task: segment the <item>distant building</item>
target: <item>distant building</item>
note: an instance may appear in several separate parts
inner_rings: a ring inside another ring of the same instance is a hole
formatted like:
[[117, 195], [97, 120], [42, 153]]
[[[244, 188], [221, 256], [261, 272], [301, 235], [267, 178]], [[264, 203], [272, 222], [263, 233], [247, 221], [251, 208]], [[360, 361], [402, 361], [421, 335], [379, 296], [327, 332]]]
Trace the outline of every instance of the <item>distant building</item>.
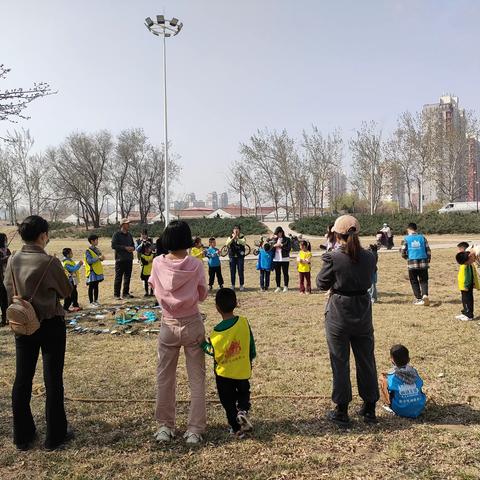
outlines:
[[194, 192], [187, 194], [185, 198], [185, 203], [186, 203], [188, 208], [194, 208], [196, 205], [196, 196]]
[[227, 192], [224, 192], [220, 194], [220, 198], [218, 204], [218, 208], [224, 208], [228, 206], [228, 196]]
[[206, 207], [211, 208], [215, 210], [219, 208], [218, 197], [217, 192], [215, 191], [212, 192], [207, 194], [206, 205]]

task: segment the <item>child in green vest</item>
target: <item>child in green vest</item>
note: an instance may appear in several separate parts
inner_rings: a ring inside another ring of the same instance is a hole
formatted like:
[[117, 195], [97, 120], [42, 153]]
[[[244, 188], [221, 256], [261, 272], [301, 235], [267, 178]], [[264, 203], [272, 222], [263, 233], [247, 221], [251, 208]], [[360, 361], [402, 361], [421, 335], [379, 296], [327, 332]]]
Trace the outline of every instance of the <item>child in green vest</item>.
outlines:
[[148, 242], [145, 242], [140, 252], [140, 261], [142, 266], [141, 271], [141, 279], [144, 283], [145, 293], [144, 297], [149, 297], [153, 296], [153, 289], [149, 285], [148, 281], [151, 274], [154, 255], [153, 256], [152, 244]]
[[476, 268], [474, 264], [476, 257], [475, 251], [463, 251], [456, 254], [456, 262], [460, 265], [458, 275], [458, 286], [461, 293], [463, 308], [461, 314], [456, 316], [456, 319], [463, 321], [470, 321], [474, 319], [474, 299], [473, 290], [480, 288], [479, 280]]
[[214, 357], [214, 369], [218, 394], [220, 401], [226, 412], [228, 422], [231, 428], [230, 433], [238, 438], [243, 438], [246, 432], [251, 431], [253, 427], [247, 414], [250, 408], [250, 386], [249, 379], [251, 375], [251, 362], [256, 356], [255, 342], [250, 326], [246, 318], [234, 315], [234, 310], [237, 306], [237, 300], [235, 292], [229, 288], [221, 288], [216, 295], [216, 307], [223, 320], [215, 326], [209, 338], [200, 345], [204, 352]]
[[80, 311], [81, 309], [78, 303], [78, 293], [77, 289], [78, 283], [78, 271], [81, 267], [83, 265], [83, 261], [75, 262], [73, 259], [73, 253], [71, 248], [64, 248], [62, 252], [63, 256], [62, 263], [67, 277], [72, 287], [72, 292], [70, 297], [64, 299], [64, 310], [74, 312]]

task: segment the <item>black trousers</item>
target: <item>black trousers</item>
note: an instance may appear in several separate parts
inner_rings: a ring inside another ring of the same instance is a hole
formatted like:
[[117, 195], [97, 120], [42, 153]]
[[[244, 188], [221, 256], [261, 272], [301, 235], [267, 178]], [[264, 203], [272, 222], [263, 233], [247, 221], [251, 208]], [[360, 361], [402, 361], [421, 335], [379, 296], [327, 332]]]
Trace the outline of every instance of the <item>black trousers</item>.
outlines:
[[342, 328], [336, 325], [331, 325], [328, 321], [325, 323], [327, 343], [330, 355], [330, 359], [333, 376], [333, 386], [332, 399], [335, 404], [347, 404], [351, 402], [352, 398], [352, 388], [350, 378], [350, 346], [355, 357], [357, 384], [360, 397], [366, 402], [375, 403], [379, 398], [379, 394], [376, 365], [374, 353], [374, 336], [373, 329], [367, 327], [364, 333], [350, 334], [347, 327]]
[[208, 271], [209, 275], [209, 286], [213, 288], [215, 277], [216, 276], [218, 283], [219, 286], [223, 286], [224, 284], [223, 276], [222, 275], [221, 266], [218, 266], [214, 267], [209, 267]]
[[409, 277], [412, 288], [414, 295], [417, 299], [422, 299], [423, 295], [428, 295], [428, 269], [427, 268], [423, 269], [409, 269]]
[[68, 311], [69, 307], [71, 306], [75, 307], [79, 307], [78, 300], [78, 293], [77, 286], [72, 284], [72, 292], [70, 296], [70, 297], [64, 299], [64, 304], [63, 308]]
[[250, 408], [250, 387], [249, 380], [239, 380], [221, 377], [216, 374], [216, 381], [217, 389], [220, 401], [226, 413], [228, 422], [234, 432], [240, 431], [240, 425], [237, 420], [238, 411], [242, 410], [248, 412]]
[[288, 288], [289, 282], [289, 262], [285, 261], [285, 262], [281, 261], [283, 262], [274, 262], [276, 286], [280, 288], [281, 282], [281, 274], [283, 270], [284, 286]]
[[238, 274], [240, 286], [244, 286], [244, 256], [239, 256], [237, 257], [230, 257], [229, 262], [230, 267], [231, 283], [232, 286], [235, 286], [236, 274], [238, 268]]
[[12, 392], [12, 400], [14, 439], [15, 444], [27, 443], [32, 440], [36, 430], [30, 406], [32, 390], [32, 383], [40, 350], [42, 351], [44, 384], [46, 389], [46, 404], [45, 408], [46, 420], [46, 445], [56, 445], [64, 439], [67, 429], [67, 423], [64, 405], [63, 373], [66, 342], [66, 330], [64, 317], [55, 317], [41, 322], [41, 327], [31, 336], [15, 336], [16, 356], [16, 374]]
[[269, 270], [263, 270], [262, 268], [259, 272], [260, 276], [260, 288], [263, 290], [268, 290], [268, 289], [270, 285], [270, 279], [271, 271]]
[[[7, 292], [3, 282], [3, 278], [0, 278], [0, 305], [1, 319], [2, 323], [6, 323], [6, 312], [8, 305], [8, 301]], [[1, 265], [0, 268], [2, 268]]]
[[122, 279], [123, 281], [123, 296], [129, 294], [130, 290], [130, 282], [133, 264], [133, 260], [116, 260], [115, 265], [114, 293], [114, 296], [120, 296], [120, 293], [122, 285]]
[[90, 303], [97, 302], [99, 295], [99, 281], [93, 281], [88, 284], [88, 293], [89, 301]]
[[461, 291], [461, 293], [463, 308], [462, 313], [469, 318], [474, 318], [474, 302], [473, 287], [466, 291]]

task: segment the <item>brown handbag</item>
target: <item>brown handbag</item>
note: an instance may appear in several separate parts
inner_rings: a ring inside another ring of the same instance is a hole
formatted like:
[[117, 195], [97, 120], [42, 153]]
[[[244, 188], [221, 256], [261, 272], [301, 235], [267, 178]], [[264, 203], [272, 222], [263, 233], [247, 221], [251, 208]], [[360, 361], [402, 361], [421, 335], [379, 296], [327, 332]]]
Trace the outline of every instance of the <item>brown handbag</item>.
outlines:
[[40, 322], [31, 302], [37, 292], [40, 285], [44, 279], [54, 257], [51, 257], [45, 269], [41, 278], [37, 284], [32, 294], [28, 300], [23, 299], [18, 293], [13, 266], [13, 256], [11, 262], [11, 268], [14, 291], [14, 294], [11, 305], [7, 308], [7, 320], [13, 332], [18, 335], [31, 335], [37, 331], [40, 327]]

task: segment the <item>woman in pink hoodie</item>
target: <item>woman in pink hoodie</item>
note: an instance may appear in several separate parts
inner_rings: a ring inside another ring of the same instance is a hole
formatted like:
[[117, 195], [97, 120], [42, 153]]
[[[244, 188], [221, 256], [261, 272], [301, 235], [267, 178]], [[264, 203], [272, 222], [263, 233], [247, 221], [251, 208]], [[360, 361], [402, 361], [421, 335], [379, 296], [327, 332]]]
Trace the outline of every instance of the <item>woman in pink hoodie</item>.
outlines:
[[156, 418], [161, 426], [155, 434], [155, 439], [160, 442], [170, 442], [175, 436], [176, 378], [176, 370], [180, 348], [184, 346], [191, 398], [187, 433], [183, 436], [188, 444], [197, 444], [201, 442], [206, 425], [205, 374], [205, 356], [199, 345], [204, 338], [205, 330], [198, 304], [207, 298], [208, 292], [203, 263], [198, 259], [188, 255], [187, 249], [192, 248], [192, 237], [190, 227], [184, 221], [171, 221], [162, 234], [161, 244], [170, 253], [155, 257], [149, 282], [163, 311], [162, 321], [158, 341], [157, 393], [156, 404]]

